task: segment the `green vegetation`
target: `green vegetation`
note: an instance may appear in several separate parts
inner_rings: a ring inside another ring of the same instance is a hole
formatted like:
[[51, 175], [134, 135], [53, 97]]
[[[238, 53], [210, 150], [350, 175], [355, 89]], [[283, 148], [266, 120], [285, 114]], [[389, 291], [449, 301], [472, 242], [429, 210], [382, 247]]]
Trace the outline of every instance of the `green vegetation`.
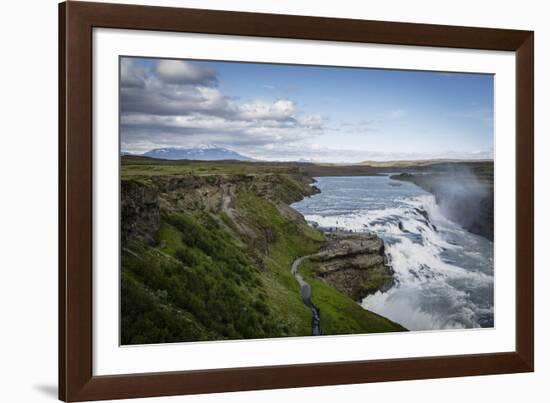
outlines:
[[[310, 228], [303, 222], [295, 222], [284, 217], [273, 202], [263, 199], [248, 191], [242, 191], [237, 198], [237, 209], [241, 215], [239, 224], [246, 224], [247, 231], [239, 235], [237, 223], [225, 211], [209, 212], [198, 210], [183, 212], [163, 212], [155, 246], [141, 241], [131, 241], [123, 248], [122, 263], [122, 343], [126, 344], [294, 336], [311, 334], [311, 312], [302, 304], [297, 283], [289, 270], [295, 256], [315, 251], [324, 243], [322, 234]], [[297, 186], [296, 182], [287, 180], [285, 186]]]
[[[300, 336], [311, 335], [311, 312], [302, 302], [299, 287], [290, 269], [295, 258], [317, 252], [325, 243], [324, 234], [310, 227], [288, 204], [314, 192], [296, 167], [283, 164], [256, 165], [251, 163], [135, 160], [122, 159], [122, 215], [126, 220], [122, 236], [121, 333], [122, 344], [138, 344], [212, 340]], [[360, 333], [403, 329], [389, 321], [362, 309], [353, 301], [325, 283], [312, 278], [315, 302], [321, 307], [322, 325], [324, 334]]]
[[[302, 303], [298, 284], [290, 271], [290, 267], [297, 256], [301, 256], [318, 251], [324, 240], [323, 234], [312, 229], [303, 222], [297, 222], [284, 217], [272, 203], [249, 192], [242, 192], [238, 199], [238, 208], [245, 212], [243, 220], [252, 228], [259, 233], [265, 233], [266, 237], [254, 237], [267, 242], [263, 244], [255, 244], [256, 248], [266, 251], [264, 283], [273, 309], [288, 328], [291, 335], [311, 335], [311, 311]], [[253, 238], [249, 241], [254, 242]]]
[[123, 254], [123, 344], [200, 340], [273, 337], [284, 334], [266, 302], [266, 294], [257, 270], [244, 249], [236, 244], [225, 229], [208, 212], [165, 214], [158, 238], [166, 243], [165, 248], [151, 247], [138, 244], [129, 245], [132, 253]]
[[196, 175], [250, 175], [273, 174], [285, 174], [298, 172], [297, 164], [277, 163], [268, 163], [237, 161], [205, 161], [183, 160], [159, 160], [142, 157], [123, 157], [121, 160], [122, 178], [127, 179], [131, 177], [138, 178], [148, 178], [152, 176], [177, 175], [193, 174]]
[[304, 278], [310, 285], [312, 289], [312, 302], [320, 309], [320, 313], [322, 330], [324, 334], [350, 334], [401, 331], [407, 330], [401, 326], [381, 316], [364, 309], [357, 303], [330, 285], [319, 279], [313, 275], [315, 263], [308, 259], [302, 262], [299, 268], [300, 272]]

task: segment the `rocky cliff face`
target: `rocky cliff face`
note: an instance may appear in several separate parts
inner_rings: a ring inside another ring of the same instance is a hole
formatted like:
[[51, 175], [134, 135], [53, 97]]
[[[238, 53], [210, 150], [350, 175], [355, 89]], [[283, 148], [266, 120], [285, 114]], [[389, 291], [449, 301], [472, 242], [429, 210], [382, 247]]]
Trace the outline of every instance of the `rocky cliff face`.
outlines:
[[300, 174], [291, 175], [287, 174], [270, 174], [266, 175], [209, 175], [159, 176], [152, 178], [153, 186], [158, 189], [161, 207], [168, 210], [186, 210], [205, 209], [209, 211], [215, 211], [228, 209], [234, 206], [235, 197], [239, 191], [250, 191], [262, 198], [275, 202], [291, 203], [300, 200], [304, 197], [318, 192], [317, 188], [310, 186], [303, 186], [312, 180]]
[[331, 282], [355, 299], [372, 289], [376, 272], [383, 272], [383, 250], [381, 242], [374, 238], [334, 236], [327, 242], [324, 235], [307, 224], [303, 216], [288, 205], [318, 191], [312, 184], [312, 177], [295, 172], [263, 172], [259, 170], [244, 175], [233, 166], [211, 164], [194, 167], [193, 173], [158, 173], [165, 165], [150, 167], [152, 174], [138, 164], [123, 175], [121, 182], [121, 219], [122, 241], [121, 266], [121, 339], [123, 344], [140, 344], [189, 341], [301, 336], [311, 334], [311, 313], [303, 303], [291, 271], [292, 264], [298, 256], [311, 256], [325, 248], [318, 258], [319, 275], [324, 274], [326, 282], [316, 281], [324, 289], [318, 305], [324, 315], [325, 334], [340, 334], [403, 331], [401, 326], [366, 310], [328, 284]]
[[[255, 248], [263, 252], [275, 241], [276, 235], [268, 226], [264, 228], [256, 223], [252, 226], [235, 205], [240, 192], [250, 192], [263, 199], [271, 201], [281, 215], [292, 221], [305, 224], [304, 217], [287, 205], [304, 197], [320, 192], [315, 186], [310, 186], [311, 178], [303, 175], [212, 175], [158, 176], [145, 183], [133, 180], [121, 180], [121, 232], [123, 248], [134, 239], [152, 245], [158, 241], [157, 235], [161, 222], [161, 212], [196, 211], [223, 212], [232, 218], [239, 233], [248, 239]], [[391, 287], [394, 278], [391, 269], [385, 262], [383, 241], [374, 234], [327, 233], [327, 242], [324, 248], [311, 259], [316, 262], [315, 275], [357, 301], [369, 294]]]
[[300, 214], [289, 208], [288, 204], [300, 200], [306, 196], [319, 192], [314, 186], [308, 186], [312, 179], [300, 174], [271, 174], [267, 175], [204, 175], [158, 176], [152, 177], [146, 182], [122, 179], [121, 184], [121, 233], [123, 244], [134, 239], [145, 241], [150, 244], [154, 242], [160, 225], [161, 211], [169, 212], [202, 210], [212, 212], [218, 212], [222, 211], [232, 216], [235, 212], [235, 203], [239, 192], [250, 192], [264, 199], [272, 201], [282, 213], [296, 219], [303, 219]]
[[328, 240], [326, 247], [312, 258], [315, 264], [314, 274], [335, 287], [340, 291], [357, 301], [379, 290], [385, 291], [393, 285], [393, 273], [390, 267], [386, 264], [383, 240], [374, 234], [364, 233], [334, 233], [326, 235]]
[[157, 188], [153, 186], [148, 186], [140, 182], [129, 180], [123, 180], [121, 183], [121, 198], [120, 202], [121, 214], [121, 236], [123, 245], [132, 240], [139, 240], [151, 244], [155, 241], [155, 237], [160, 225], [160, 218], [159, 197]]

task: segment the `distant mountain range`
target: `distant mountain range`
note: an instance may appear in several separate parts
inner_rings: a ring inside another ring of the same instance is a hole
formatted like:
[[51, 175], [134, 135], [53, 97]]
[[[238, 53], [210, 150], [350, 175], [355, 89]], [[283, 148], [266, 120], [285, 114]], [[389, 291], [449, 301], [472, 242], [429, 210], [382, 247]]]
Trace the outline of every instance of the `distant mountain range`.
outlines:
[[159, 148], [151, 150], [141, 155], [157, 159], [176, 160], [229, 160], [250, 161], [254, 161], [254, 159], [225, 148], [218, 147], [196, 148], [190, 148], [186, 149], [182, 148], [169, 147], [167, 148]]

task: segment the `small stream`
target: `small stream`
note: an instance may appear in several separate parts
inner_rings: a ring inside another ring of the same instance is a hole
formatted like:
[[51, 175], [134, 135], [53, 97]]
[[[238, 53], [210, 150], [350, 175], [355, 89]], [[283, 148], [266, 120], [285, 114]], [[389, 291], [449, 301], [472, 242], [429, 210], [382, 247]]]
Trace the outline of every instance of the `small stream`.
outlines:
[[305, 256], [296, 258], [291, 267], [291, 272], [295, 277], [297, 281], [300, 286], [300, 293], [304, 304], [311, 310], [312, 314], [312, 335], [317, 336], [321, 335], [320, 318], [320, 309], [312, 303], [311, 298], [311, 287], [303, 278], [298, 272], [298, 267], [304, 259], [306, 259], [310, 256]]

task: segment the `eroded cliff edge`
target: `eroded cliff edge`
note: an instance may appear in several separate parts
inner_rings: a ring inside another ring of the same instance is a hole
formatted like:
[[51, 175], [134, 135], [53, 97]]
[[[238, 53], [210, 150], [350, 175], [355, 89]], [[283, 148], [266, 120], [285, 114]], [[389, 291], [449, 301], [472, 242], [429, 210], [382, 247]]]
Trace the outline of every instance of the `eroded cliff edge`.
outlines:
[[[293, 169], [277, 172], [247, 173], [215, 165], [193, 167], [193, 172], [163, 174], [164, 167], [124, 167], [121, 185], [122, 293], [122, 344], [310, 335], [310, 314], [301, 302], [298, 289], [289, 269], [295, 257], [319, 253], [317, 261], [311, 262], [312, 274], [318, 282], [312, 287], [320, 289], [319, 302], [328, 334], [398, 331], [404, 330], [401, 326], [361, 308], [356, 302], [364, 294], [374, 290], [374, 274], [386, 281], [382, 271], [383, 251], [375, 237], [365, 242], [351, 236], [337, 240], [336, 235], [327, 236], [308, 225], [300, 214], [288, 205], [317, 192], [310, 177]], [[346, 317], [345, 323], [337, 320], [335, 316]]]

